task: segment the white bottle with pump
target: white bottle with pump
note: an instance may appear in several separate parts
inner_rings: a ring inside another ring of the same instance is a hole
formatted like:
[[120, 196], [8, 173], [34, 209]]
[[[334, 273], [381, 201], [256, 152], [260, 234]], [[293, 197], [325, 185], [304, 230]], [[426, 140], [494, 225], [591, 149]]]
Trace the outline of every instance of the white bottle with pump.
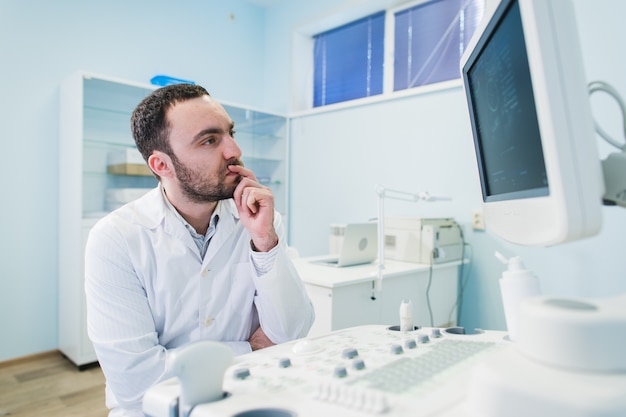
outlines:
[[508, 269], [504, 271], [500, 280], [500, 287], [509, 339], [515, 341], [517, 337], [517, 329], [519, 308], [522, 301], [527, 298], [541, 295], [538, 279], [530, 270], [526, 269], [520, 257], [514, 257], [507, 259], [497, 251], [494, 255], [502, 262], [508, 265]]

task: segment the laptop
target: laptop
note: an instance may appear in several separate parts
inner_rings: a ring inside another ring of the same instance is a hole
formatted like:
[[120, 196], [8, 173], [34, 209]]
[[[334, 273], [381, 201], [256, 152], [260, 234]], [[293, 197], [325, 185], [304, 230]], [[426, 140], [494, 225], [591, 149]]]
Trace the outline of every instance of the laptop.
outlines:
[[314, 263], [330, 266], [341, 267], [370, 263], [376, 259], [377, 253], [377, 223], [352, 223], [346, 225], [340, 251], [338, 255], [333, 255], [315, 260]]

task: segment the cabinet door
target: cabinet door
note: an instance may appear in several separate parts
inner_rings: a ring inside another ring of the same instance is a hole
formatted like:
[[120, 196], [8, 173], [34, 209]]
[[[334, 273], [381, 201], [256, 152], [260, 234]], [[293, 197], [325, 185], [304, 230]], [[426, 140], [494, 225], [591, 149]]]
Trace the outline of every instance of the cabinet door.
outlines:
[[59, 256], [58, 345], [60, 350], [77, 365], [81, 366], [96, 360], [92, 345], [87, 334], [85, 298], [84, 293], [84, 248], [88, 233], [97, 220], [105, 214], [156, 186], [156, 180], [136, 150], [130, 129], [130, 119], [132, 111], [141, 100], [154, 89], [150, 86], [142, 86], [77, 72], [63, 81], [60, 94], [60, 104], [59, 207]]
[[152, 174], [136, 148], [130, 131], [130, 120], [132, 112], [142, 99], [153, 90], [148, 87], [141, 87], [95, 78], [85, 78], [83, 92], [83, 136], [82, 193], [83, 217], [99, 217], [139, 197], [157, 184], [156, 178]]
[[230, 104], [223, 104], [226, 110], [235, 123], [235, 138], [242, 151], [243, 164], [254, 172], [259, 182], [269, 187], [272, 191], [275, 201], [275, 207], [285, 218], [287, 214], [287, 135], [288, 126], [286, 117], [256, 110], [252, 110]]
[[333, 307], [332, 330], [340, 329], [367, 324], [390, 324], [381, 322], [381, 307], [382, 305], [380, 297], [372, 299], [372, 281], [368, 281], [339, 287], [333, 288]]
[[[84, 257], [81, 257], [81, 271], [83, 271], [80, 281], [80, 298], [79, 303], [80, 307], [79, 326], [78, 332], [79, 330], [78, 365], [92, 362], [97, 360], [93, 345], [88, 336], [86, 314], [86, 303], [84, 291]], [[89, 231], [93, 225], [92, 223], [83, 224], [81, 231], [81, 235], [83, 254], [86, 244]]]
[[333, 297], [332, 289], [316, 285], [305, 283], [304, 285], [314, 307], [315, 313], [315, 320], [308, 334], [309, 337], [314, 337], [326, 334], [333, 330], [333, 305], [332, 307]]
[[381, 324], [399, 324], [399, 307], [404, 299], [411, 300], [413, 323], [421, 327], [449, 327], [456, 324], [456, 306], [458, 271], [458, 263], [441, 264], [431, 270], [427, 269], [416, 270], [396, 275], [390, 278], [385, 279], [382, 293]]

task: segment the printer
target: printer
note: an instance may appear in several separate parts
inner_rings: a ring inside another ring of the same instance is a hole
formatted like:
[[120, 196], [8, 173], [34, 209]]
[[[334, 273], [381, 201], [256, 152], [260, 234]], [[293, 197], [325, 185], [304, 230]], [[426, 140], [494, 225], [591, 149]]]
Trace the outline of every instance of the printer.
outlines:
[[452, 218], [389, 217], [385, 217], [385, 258], [400, 261], [427, 264], [435, 264], [461, 260], [463, 251], [463, 240], [461, 226]]

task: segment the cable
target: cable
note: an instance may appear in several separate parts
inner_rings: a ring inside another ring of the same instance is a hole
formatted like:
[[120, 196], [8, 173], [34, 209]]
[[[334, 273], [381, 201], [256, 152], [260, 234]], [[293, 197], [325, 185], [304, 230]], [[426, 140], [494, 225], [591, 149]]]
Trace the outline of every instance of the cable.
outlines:
[[[626, 105], [616, 89], [609, 84], [603, 81], [594, 81], [587, 84], [590, 97], [594, 92], [601, 91], [606, 92], [616, 100], [621, 111], [624, 134], [624, 138], [626, 139]], [[611, 145], [623, 151], [626, 151], [626, 143], [621, 143], [613, 138], [605, 132], [594, 119], [594, 124], [596, 132]]]
[[430, 327], [434, 327], [434, 322], [432, 309], [431, 305], [430, 294], [430, 290], [432, 282], [433, 272], [433, 265], [435, 257], [435, 250], [431, 250], [431, 256], [429, 270], [429, 274], [426, 292], [426, 299], [430, 322]]
[[[466, 268], [464, 263], [461, 267], [460, 279], [461, 283], [456, 305], [453, 306], [450, 312], [449, 316], [449, 320], [453, 319], [452, 318], [452, 313], [454, 312], [454, 308], [457, 307], [456, 311], [457, 315], [456, 321], [457, 325], [461, 323], [462, 319], [464, 297], [464, 293], [468, 282], [471, 275], [471, 270], [473, 266], [473, 258], [474, 254], [472, 248], [468, 243], [464, 243], [463, 249], [463, 253], [465, 253], [465, 247], [471, 248], [469, 262], [469, 267]], [[462, 275], [465, 274], [465, 277]]]
[[457, 298], [455, 302], [452, 306], [450, 312], [448, 316], [448, 322], [451, 322], [453, 313], [454, 313], [456, 307], [457, 315], [457, 325], [461, 320], [463, 299], [465, 288], [469, 279], [471, 269], [473, 262], [473, 251], [471, 251], [469, 262], [469, 266], [466, 271], [465, 264], [465, 250], [466, 246], [471, 249], [471, 245], [467, 244], [465, 240], [463, 231], [460, 225], [457, 222], [456, 225], [459, 230], [461, 238], [462, 244], [461, 263], [460, 268], [461, 270], [459, 274], [461, 283], [461, 285], [457, 295]]

